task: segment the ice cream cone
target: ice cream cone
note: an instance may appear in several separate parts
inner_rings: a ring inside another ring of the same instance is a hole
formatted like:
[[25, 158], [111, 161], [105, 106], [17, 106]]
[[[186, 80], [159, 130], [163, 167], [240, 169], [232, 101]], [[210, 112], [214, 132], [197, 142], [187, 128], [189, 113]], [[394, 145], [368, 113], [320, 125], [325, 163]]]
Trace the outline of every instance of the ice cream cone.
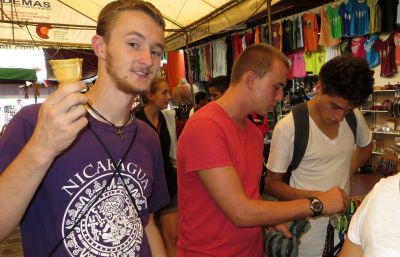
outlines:
[[84, 60], [77, 58], [73, 58], [75, 59], [69, 59], [49, 60], [49, 61], [56, 79], [60, 84], [60, 85], [72, 83], [80, 81], [82, 77], [82, 61]]

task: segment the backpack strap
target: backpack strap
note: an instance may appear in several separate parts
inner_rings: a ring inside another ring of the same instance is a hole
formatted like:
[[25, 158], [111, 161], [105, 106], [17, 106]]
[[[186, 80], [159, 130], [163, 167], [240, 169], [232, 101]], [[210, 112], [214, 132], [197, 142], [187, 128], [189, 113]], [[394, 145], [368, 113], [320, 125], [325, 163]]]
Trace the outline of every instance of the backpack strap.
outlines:
[[355, 141], [357, 137], [357, 122], [356, 117], [354, 111], [350, 111], [345, 117], [346, 120], [353, 133], [354, 137]]
[[[289, 184], [290, 178], [293, 170], [297, 168], [301, 161], [305, 153], [307, 147], [309, 135], [309, 115], [307, 105], [306, 103], [301, 103], [296, 106], [292, 111], [294, 122], [295, 129], [293, 154], [291, 162], [288, 167], [287, 171], [284, 175], [283, 180], [285, 183]], [[351, 129], [356, 141], [357, 129], [357, 122], [356, 117], [354, 111], [352, 111], [345, 116], [346, 121]]]
[[309, 115], [307, 105], [306, 103], [302, 103], [297, 105], [293, 110], [292, 108], [292, 113], [294, 121], [295, 132], [294, 137], [294, 145], [293, 154], [291, 162], [288, 167], [287, 172], [284, 174], [283, 181], [288, 184], [293, 170], [297, 168], [301, 161], [305, 153], [308, 142], [309, 132]]

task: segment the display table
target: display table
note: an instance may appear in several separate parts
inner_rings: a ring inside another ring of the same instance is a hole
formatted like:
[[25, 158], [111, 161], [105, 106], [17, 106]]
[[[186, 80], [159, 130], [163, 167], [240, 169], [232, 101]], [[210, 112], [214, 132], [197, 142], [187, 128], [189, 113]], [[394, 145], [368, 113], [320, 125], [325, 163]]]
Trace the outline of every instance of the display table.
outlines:
[[351, 177], [350, 182], [350, 194], [351, 196], [364, 195], [368, 193], [373, 187], [383, 176], [382, 175], [364, 174], [355, 174]]

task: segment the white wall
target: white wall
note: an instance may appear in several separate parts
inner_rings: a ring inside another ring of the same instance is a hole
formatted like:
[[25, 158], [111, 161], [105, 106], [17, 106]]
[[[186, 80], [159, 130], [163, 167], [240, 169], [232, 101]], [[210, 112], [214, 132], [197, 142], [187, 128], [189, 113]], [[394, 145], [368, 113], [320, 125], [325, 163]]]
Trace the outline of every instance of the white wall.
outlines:
[[379, 64], [374, 70], [375, 74], [374, 72], [375, 85], [378, 86], [382, 86], [386, 85], [390, 82], [391, 85], [394, 85], [398, 83], [399, 82], [400, 84], [400, 66], [397, 66], [397, 73], [396, 73], [392, 76], [388, 78], [386, 78], [380, 77], [380, 70], [381, 66]]

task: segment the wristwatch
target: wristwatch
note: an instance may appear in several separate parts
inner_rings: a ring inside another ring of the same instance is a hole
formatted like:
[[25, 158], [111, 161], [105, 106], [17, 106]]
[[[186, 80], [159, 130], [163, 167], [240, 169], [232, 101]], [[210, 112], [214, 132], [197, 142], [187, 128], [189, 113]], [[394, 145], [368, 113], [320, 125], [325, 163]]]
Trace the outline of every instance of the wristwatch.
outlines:
[[310, 201], [310, 209], [312, 210], [313, 214], [311, 217], [321, 216], [323, 209], [323, 204], [321, 200], [315, 197], [310, 197], [308, 198]]

